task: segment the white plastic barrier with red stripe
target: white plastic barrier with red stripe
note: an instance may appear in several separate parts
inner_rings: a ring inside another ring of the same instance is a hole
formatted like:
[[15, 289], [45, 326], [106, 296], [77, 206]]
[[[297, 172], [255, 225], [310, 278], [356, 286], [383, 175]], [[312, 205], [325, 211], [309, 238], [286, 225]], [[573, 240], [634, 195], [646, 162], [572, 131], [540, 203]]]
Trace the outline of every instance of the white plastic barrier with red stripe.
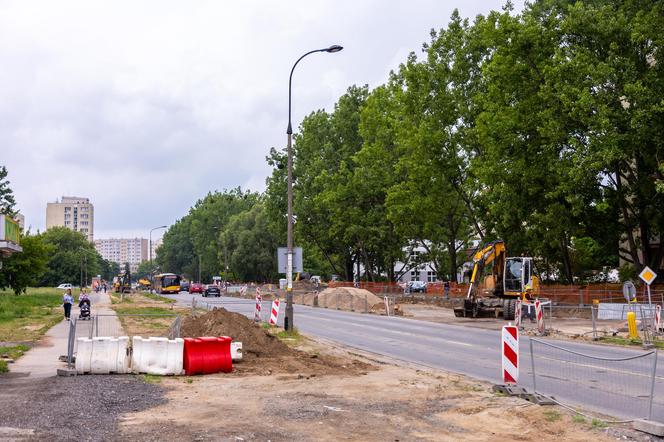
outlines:
[[542, 309], [542, 305], [539, 299], [535, 299], [535, 307], [537, 322], [538, 332], [542, 335], [545, 331], [545, 326], [543, 313]]
[[262, 297], [260, 293], [259, 289], [256, 290], [255, 305], [255, 310], [254, 319], [257, 323], [261, 321], [261, 313]]
[[515, 308], [515, 313], [514, 317], [515, 321], [515, 325], [518, 329], [519, 328], [521, 327], [522, 313], [522, 306], [521, 299], [517, 299], [516, 301]]
[[519, 344], [518, 327], [509, 325], [502, 328], [502, 375], [504, 383], [510, 383], [517, 384], [519, 377]]
[[269, 323], [271, 325], [277, 325], [279, 313], [280, 302], [279, 298], [275, 298], [277, 299], [274, 299], [272, 305], [270, 318]]

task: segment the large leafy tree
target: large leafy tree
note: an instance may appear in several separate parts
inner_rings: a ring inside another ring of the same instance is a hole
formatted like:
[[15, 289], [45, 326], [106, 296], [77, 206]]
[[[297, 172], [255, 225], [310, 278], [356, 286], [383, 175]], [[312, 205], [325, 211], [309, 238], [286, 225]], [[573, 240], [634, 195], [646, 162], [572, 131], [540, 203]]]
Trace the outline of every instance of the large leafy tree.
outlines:
[[31, 235], [29, 232], [21, 237], [21, 242], [22, 252], [16, 253], [2, 261], [2, 269], [0, 269], [0, 290], [8, 287], [12, 289], [16, 295], [18, 295], [25, 292], [28, 286], [38, 286], [47, 270], [47, 265], [53, 251], [54, 247], [44, 241], [43, 235]]
[[0, 166], [0, 214], [15, 215], [14, 209], [15, 201], [12, 190], [10, 187], [10, 182], [7, 180], [8, 172], [5, 166]]
[[96, 250], [93, 244], [87, 240], [86, 236], [79, 232], [75, 232], [65, 227], [54, 227], [49, 229], [41, 235], [42, 240], [50, 249], [50, 257], [47, 265], [47, 269], [41, 281], [41, 285], [48, 286], [55, 286], [66, 282], [75, 284], [81, 280], [81, 274], [88, 274], [88, 280], [95, 275], [100, 274], [103, 260]]

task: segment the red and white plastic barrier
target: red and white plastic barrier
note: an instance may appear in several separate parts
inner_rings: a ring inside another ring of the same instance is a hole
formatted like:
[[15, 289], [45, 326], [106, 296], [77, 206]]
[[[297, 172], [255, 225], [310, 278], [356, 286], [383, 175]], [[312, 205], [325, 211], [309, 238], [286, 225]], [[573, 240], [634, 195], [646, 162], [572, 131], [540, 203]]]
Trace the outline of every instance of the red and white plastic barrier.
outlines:
[[538, 298], [535, 301], [535, 306], [537, 322], [537, 325], [539, 333], [542, 334], [545, 332], [545, 326], [542, 307], [540, 302]]
[[277, 325], [279, 313], [280, 302], [279, 298], [275, 298], [277, 299], [274, 299], [272, 305], [270, 318], [269, 323], [271, 325]]
[[255, 302], [256, 300], [255, 308], [255, 312], [254, 319], [256, 322], [260, 322], [261, 318], [261, 313], [262, 297], [259, 290], [257, 288]]
[[521, 299], [517, 299], [516, 301], [515, 308], [515, 313], [514, 317], [515, 321], [515, 325], [518, 329], [519, 328], [521, 327], [522, 307]]
[[661, 307], [660, 305], [656, 305], [655, 310], [655, 331], [659, 331], [662, 327], [661, 320]]
[[231, 337], [223, 336], [221, 337], [211, 337], [189, 338], [184, 338], [183, 367], [186, 375], [207, 374], [222, 372], [228, 373], [232, 371]]
[[519, 346], [518, 327], [509, 325], [511, 326], [503, 326], [502, 331], [502, 371], [503, 381], [506, 383], [518, 384], [519, 372]]
[[243, 286], [241, 286], [239, 290], [240, 295], [244, 296], [247, 290], [247, 286], [245, 285]]

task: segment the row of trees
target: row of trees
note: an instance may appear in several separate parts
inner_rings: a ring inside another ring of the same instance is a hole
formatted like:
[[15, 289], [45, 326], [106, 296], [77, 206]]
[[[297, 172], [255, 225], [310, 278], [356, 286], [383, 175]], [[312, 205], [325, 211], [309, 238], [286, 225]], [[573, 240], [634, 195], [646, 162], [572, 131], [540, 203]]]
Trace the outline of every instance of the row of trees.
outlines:
[[276, 250], [277, 244], [275, 230], [269, 223], [263, 195], [235, 188], [229, 191], [210, 193], [200, 200], [190, 209], [189, 213], [169, 228], [164, 235], [162, 244], [157, 251], [156, 265], [160, 270], [183, 274], [195, 280], [209, 281], [214, 275], [222, 275], [226, 279], [265, 281], [273, 280], [276, 275]]
[[[0, 289], [10, 288], [17, 294], [23, 293], [30, 286], [49, 286], [53, 287], [65, 282], [74, 284], [89, 281], [93, 276], [100, 275], [107, 280], [111, 280], [119, 271], [119, 265], [103, 259], [83, 234], [72, 231], [64, 227], [54, 227], [42, 233], [33, 234], [29, 231], [22, 234], [21, 241], [22, 252], [14, 254], [7, 258], [1, 258], [0, 279]], [[4, 165], [0, 170], [0, 213], [12, 216], [16, 216], [14, 196], [7, 178], [8, 173]]]
[[[622, 257], [627, 275], [648, 265], [658, 269], [664, 250], [664, 62], [664, 3], [650, 0], [606, 1], [539, 0], [527, 5], [521, 14], [514, 14], [510, 6], [470, 21], [454, 12], [445, 28], [432, 32], [421, 57], [411, 54], [384, 85], [374, 88], [351, 86], [330, 112], [318, 110], [305, 117], [295, 137], [294, 166], [295, 242], [304, 248], [306, 270], [321, 274], [337, 273], [351, 279], [360, 269], [368, 280], [396, 279], [410, 247], [421, 246], [427, 251], [417, 259], [432, 263], [439, 275], [454, 279], [469, 250], [479, 243], [502, 237], [511, 255], [534, 255], [544, 276], [569, 282], [587, 278], [606, 267], [616, 267]], [[228, 267], [236, 278], [267, 279], [274, 277], [276, 244], [285, 244], [286, 182], [286, 151], [272, 148], [267, 160], [273, 169], [263, 195], [237, 190], [207, 195], [166, 233], [158, 261], [162, 268], [207, 277]]]
[[[662, 259], [664, 230], [664, 101], [664, 63], [659, 63], [664, 35], [664, 3], [655, 1], [588, 1], [541, 0], [527, 6], [521, 15], [515, 15], [508, 4], [504, 11], [478, 17], [471, 23], [454, 12], [446, 28], [431, 32], [431, 41], [424, 45], [422, 59], [412, 53], [387, 82], [371, 91], [366, 87], [350, 87], [338, 101], [333, 112], [315, 111], [305, 118], [295, 139], [295, 205], [297, 242], [317, 252], [334, 272], [351, 277], [354, 266], [362, 265], [368, 279], [395, 278], [394, 262], [404, 259], [404, 247], [417, 244], [427, 248], [422, 260], [433, 262], [439, 275], [454, 276], [473, 244], [502, 237], [511, 254], [537, 256], [546, 275], [571, 282], [605, 266], [616, 267], [620, 257], [637, 271], [646, 265], [657, 268]], [[274, 167], [266, 192], [266, 205], [273, 221], [285, 213], [285, 153], [273, 149], [268, 160]]]

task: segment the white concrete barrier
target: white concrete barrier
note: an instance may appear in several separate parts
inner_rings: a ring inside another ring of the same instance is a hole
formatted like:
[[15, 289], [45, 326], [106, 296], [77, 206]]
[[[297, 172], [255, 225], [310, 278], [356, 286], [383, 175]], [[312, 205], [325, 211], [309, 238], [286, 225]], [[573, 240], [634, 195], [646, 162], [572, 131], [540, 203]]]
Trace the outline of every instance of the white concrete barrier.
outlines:
[[234, 361], [242, 360], [242, 342], [231, 342], [231, 359]]
[[131, 372], [136, 373], [144, 373], [158, 375], [179, 375], [183, 373], [183, 360], [184, 340], [180, 338], [172, 340], [165, 338], [157, 337], [143, 338], [138, 336], [134, 336], [132, 342]]
[[84, 338], [78, 338], [76, 360], [75, 365], [77, 373], [82, 374], [88, 373], [95, 374], [124, 373], [129, 373], [128, 341], [128, 337], [124, 336], [119, 338], [111, 337], [96, 337], [92, 339]]

